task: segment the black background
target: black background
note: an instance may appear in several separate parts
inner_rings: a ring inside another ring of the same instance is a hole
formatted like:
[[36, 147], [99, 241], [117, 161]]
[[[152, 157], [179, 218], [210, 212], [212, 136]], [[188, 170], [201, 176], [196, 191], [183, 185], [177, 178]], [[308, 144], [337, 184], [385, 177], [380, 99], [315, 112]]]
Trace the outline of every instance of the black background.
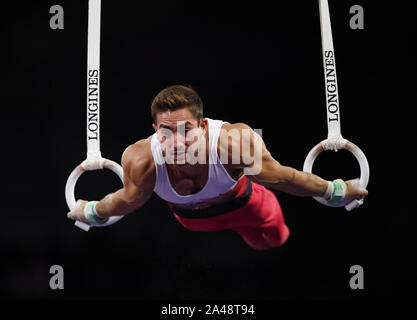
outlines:
[[[87, 1], [20, 1], [1, 5], [1, 87], [3, 188], [0, 230], [0, 294], [2, 298], [46, 299], [195, 299], [204, 301], [214, 299], [341, 299], [416, 298], [416, 240], [414, 148], [415, 144], [415, 92], [416, 53], [412, 46], [415, 41], [415, 18], [405, 1], [386, 4], [379, 2], [330, 1], [341, 110], [342, 135], [362, 148], [367, 157], [371, 171], [369, 194], [361, 208], [350, 213], [342, 209], [324, 207], [312, 199], [304, 199], [277, 192], [291, 235], [285, 246], [265, 251], [256, 251], [247, 246], [239, 236], [231, 231], [196, 233], [184, 229], [171, 214], [165, 203], [155, 195], [140, 209], [109, 228], [94, 228], [87, 233], [77, 228], [66, 218], [65, 183], [73, 168], [86, 158], [85, 117], [87, 31]], [[274, 157], [281, 163], [301, 170], [307, 152], [327, 135], [318, 1], [256, 2], [103, 1], [101, 39], [101, 149], [104, 157], [120, 162], [121, 154], [128, 145], [152, 134], [150, 103], [159, 90], [173, 84], [189, 84], [202, 96], [207, 117], [233, 122], [245, 122], [253, 128], [262, 129], [264, 141]], [[352, 154], [325, 152], [315, 163], [314, 172], [327, 179], [359, 177], [359, 167]], [[85, 173], [77, 184], [76, 198], [97, 200], [121, 186], [116, 175], [106, 171]], [[65, 272], [65, 290], [49, 289], [49, 267], [62, 264]], [[354, 3], [364, 6], [365, 30], [351, 30], [349, 9]], [[365, 290], [350, 290], [350, 266], [358, 264], [364, 268]], [[64, 7], [64, 30], [51, 30], [49, 9], [54, 3]]]

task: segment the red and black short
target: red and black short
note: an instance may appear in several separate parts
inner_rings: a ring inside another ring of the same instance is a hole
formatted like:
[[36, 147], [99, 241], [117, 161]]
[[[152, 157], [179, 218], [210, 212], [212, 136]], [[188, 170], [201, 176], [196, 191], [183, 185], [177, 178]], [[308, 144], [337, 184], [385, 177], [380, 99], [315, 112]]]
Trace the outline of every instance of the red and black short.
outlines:
[[273, 247], [280, 246], [285, 243], [289, 235], [289, 230], [286, 225], [281, 207], [274, 193], [260, 185], [250, 181], [245, 177], [238, 183], [241, 183], [243, 192], [240, 192], [240, 197], [224, 203], [218, 206], [214, 206], [197, 210], [185, 210], [172, 204], [169, 204], [175, 216], [184, 227], [192, 231], [201, 231], [205, 232], [231, 229], [239, 233], [248, 244], [252, 247], [259, 250], [264, 250]]

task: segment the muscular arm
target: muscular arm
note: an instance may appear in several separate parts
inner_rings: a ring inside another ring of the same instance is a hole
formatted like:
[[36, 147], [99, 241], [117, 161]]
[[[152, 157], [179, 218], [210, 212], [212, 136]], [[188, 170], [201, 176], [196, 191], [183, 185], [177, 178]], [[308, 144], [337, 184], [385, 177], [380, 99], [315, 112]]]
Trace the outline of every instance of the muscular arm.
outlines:
[[122, 157], [122, 165], [124, 172], [124, 187], [113, 193], [108, 195], [97, 204], [96, 209], [100, 216], [105, 217], [125, 215], [144, 205], [148, 201], [152, 194], [155, 181], [155, 175], [152, 158], [150, 154], [149, 145], [143, 140], [135, 144], [128, 147], [125, 151]]
[[262, 169], [260, 173], [256, 175], [249, 175], [248, 178], [257, 183], [273, 189], [283, 191], [293, 195], [302, 197], [323, 196], [328, 186], [328, 181], [325, 180], [316, 175], [309, 173], [300, 171], [288, 166], [282, 166], [275, 160], [265, 148], [262, 160]]
[[[261, 137], [257, 134], [248, 126], [242, 123], [237, 123], [229, 126], [228, 130], [237, 129], [240, 133], [240, 141], [229, 141], [228, 147], [223, 147], [224, 151], [227, 148], [230, 160], [234, 143], [239, 143], [249, 145], [250, 154], [244, 151], [246, 149], [241, 146], [240, 151], [241, 160], [240, 166], [250, 174], [246, 173], [247, 177], [252, 181], [272, 189], [282, 191], [296, 196], [305, 197], [317, 196], [322, 197], [325, 193], [329, 182], [316, 175], [309, 173], [300, 171], [288, 166], [284, 166], [274, 159], [271, 154], [267, 149]], [[347, 183], [348, 189], [347, 197], [360, 198], [367, 194], [366, 190], [352, 188], [349, 182]], [[245, 129], [247, 134], [241, 134]], [[257, 152], [259, 156], [254, 156]]]
[[[124, 173], [124, 187], [108, 195], [98, 202], [95, 208], [100, 217], [121, 216], [132, 212], [146, 203], [152, 194], [155, 182], [155, 168], [149, 144], [149, 139], [142, 140], [133, 145], [129, 146], [125, 151], [122, 157], [122, 165]], [[86, 222], [87, 221], [84, 215], [84, 208], [88, 201], [79, 200], [76, 208], [68, 214], [69, 218]]]

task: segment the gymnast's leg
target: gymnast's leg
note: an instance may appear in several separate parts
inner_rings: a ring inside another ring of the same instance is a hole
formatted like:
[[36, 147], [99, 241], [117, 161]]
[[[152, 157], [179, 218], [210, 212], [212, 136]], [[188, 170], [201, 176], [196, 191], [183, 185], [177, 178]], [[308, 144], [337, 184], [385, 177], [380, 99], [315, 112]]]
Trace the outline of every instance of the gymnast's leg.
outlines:
[[272, 247], [280, 247], [285, 243], [288, 238], [290, 233], [288, 228], [284, 222], [282, 225], [269, 226], [264, 228], [246, 227], [235, 228], [234, 230], [239, 233], [247, 244], [251, 247], [257, 250], [266, 250]]

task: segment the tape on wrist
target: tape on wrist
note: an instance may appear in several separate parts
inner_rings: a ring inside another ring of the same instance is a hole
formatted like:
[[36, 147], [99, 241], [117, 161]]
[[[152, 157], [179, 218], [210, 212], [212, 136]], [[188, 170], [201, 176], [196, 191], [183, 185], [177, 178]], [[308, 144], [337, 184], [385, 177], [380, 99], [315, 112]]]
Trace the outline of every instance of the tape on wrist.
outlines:
[[332, 198], [332, 197], [334, 190], [334, 186], [333, 182], [329, 181], [328, 180], [328, 185], [326, 190], [323, 196], [323, 197], [326, 201], [330, 201]]
[[91, 222], [98, 224], [103, 224], [107, 222], [109, 218], [105, 217], [100, 217], [95, 208], [98, 202], [99, 201], [91, 201], [87, 203], [84, 209], [84, 214], [86, 219]]
[[337, 203], [343, 200], [345, 200], [344, 199], [346, 195], [346, 191], [347, 187], [345, 182], [344, 181], [340, 179], [337, 179], [332, 182], [333, 186], [333, 190], [331, 198], [327, 201], [331, 204]]

